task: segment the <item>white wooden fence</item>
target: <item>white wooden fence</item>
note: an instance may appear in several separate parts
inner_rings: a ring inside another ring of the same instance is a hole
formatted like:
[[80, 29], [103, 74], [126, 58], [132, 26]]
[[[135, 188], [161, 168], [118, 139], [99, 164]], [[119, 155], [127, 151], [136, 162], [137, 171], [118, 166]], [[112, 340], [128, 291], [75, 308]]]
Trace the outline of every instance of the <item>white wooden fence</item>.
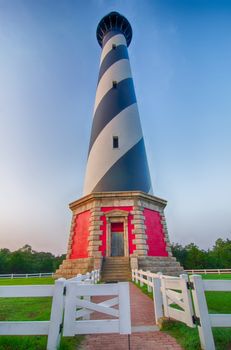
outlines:
[[231, 274], [231, 269], [194, 269], [190, 270], [185, 270], [185, 272], [192, 274]]
[[194, 303], [195, 311], [196, 318], [198, 319], [198, 328], [202, 349], [211, 350], [215, 350], [215, 346], [212, 331], [212, 327], [231, 327], [231, 314], [209, 314], [208, 311], [205, 295], [205, 291], [224, 291], [231, 292], [231, 280], [202, 280], [201, 276], [197, 275], [190, 276], [190, 280], [193, 284], [192, 293]]
[[[200, 336], [201, 348], [205, 350], [215, 350], [214, 341], [212, 331], [212, 327], [231, 327], [231, 314], [209, 314], [208, 311], [205, 295], [205, 291], [231, 291], [231, 280], [202, 280], [202, 277], [198, 275], [193, 275], [188, 278], [188, 276], [183, 274], [179, 277], [167, 276], [160, 273], [155, 274], [148, 271], [136, 270], [132, 270], [132, 280], [140, 283], [142, 287], [145, 283], [147, 286], [149, 291], [153, 290], [153, 295], [156, 323], [161, 316], [170, 317], [186, 324], [190, 327], [194, 327], [198, 326], [199, 336]], [[195, 312], [193, 309], [193, 303], [194, 305]]]
[[100, 270], [94, 270], [94, 271], [86, 273], [85, 275], [79, 274], [76, 276], [72, 278], [68, 279], [68, 282], [72, 281], [83, 282], [88, 282], [93, 284], [97, 283], [100, 279]]
[[0, 274], [0, 279], [6, 279], [23, 278], [34, 278], [51, 277], [49, 276], [53, 277], [54, 273], [52, 272], [50, 273], [39, 273], [23, 274]]
[[[66, 287], [67, 288], [66, 297], [66, 303], [64, 315], [64, 323], [63, 336], [73, 336], [77, 334], [111, 333], [130, 334], [131, 332], [130, 305], [129, 286], [128, 282], [124, 282], [112, 284], [86, 285], [80, 285], [74, 282], [69, 282]], [[90, 320], [89, 315], [96, 312], [103, 314], [108, 316], [104, 319], [96, 319]], [[90, 299], [95, 296], [112, 296], [114, 297], [97, 303]], [[118, 309], [114, 308], [118, 304]]]
[[0, 335], [48, 335], [48, 340], [47, 349], [52, 350], [56, 349], [59, 343], [60, 339], [60, 326], [62, 323], [62, 318], [64, 303], [64, 295], [65, 279], [60, 279], [55, 282], [55, 285], [11, 286], [0, 286], [0, 297], [53, 297], [52, 304], [51, 315], [49, 321], [25, 321], [23, 322], [15, 321], [5, 322], [7, 321], [0, 322]]
[[[0, 286], [0, 297], [52, 297], [52, 304], [50, 321], [31, 321], [17, 322], [19, 321], [0, 322], [0, 335], [48, 335], [47, 350], [56, 350], [59, 346], [61, 334], [68, 336], [76, 334], [117, 332], [123, 334], [130, 334], [131, 330], [130, 309], [129, 284], [126, 282], [115, 284], [101, 284], [93, 285], [99, 281], [100, 274], [99, 269], [85, 275], [79, 275], [68, 280], [61, 278], [55, 282], [55, 285], [11, 286]], [[115, 318], [112, 319], [98, 320], [90, 320], [90, 315], [94, 312], [100, 312]], [[98, 303], [91, 301], [91, 296], [115, 296], [111, 299]], [[118, 304], [118, 309], [112, 308]], [[64, 324], [63, 321], [63, 314], [64, 316]]]
[[[55, 282], [55, 285], [12, 286], [0, 286], [0, 297], [52, 297], [52, 304], [50, 321], [32, 321], [16, 322], [12, 321], [8, 322], [0, 322], [0, 335], [48, 335], [47, 346], [47, 350], [56, 350], [59, 346], [61, 335], [70, 336], [77, 334], [106, 333], [113, 333], [130, 334], [131, 330], [130, 307], [129, 284], [126, 282], [115, 284], [96, 284], [100, 278], [100, 271], [96, 270], [84, 275], [79, 275], [67, 280], [61, 278]], [[98, 303], [91, 299], [93, 296], [104, 296], [104, 300]], [[107, 315], [105, 319], [96, 319], [96, 312]], [[94, 320], [89, 319], [92, 313], [94, 313]]]
[[154, 308], [155, 318], [158, 324], [158, 319], [164, 316], [167, 317], [171, 317], [175, 319], [185, 323], [190, 327], [194, 327], [192, 315], [193, 315], [192, 300], [191, 302], [190, 292], [187, 287], [188, 275], [182, 275], [178, 277], [164, 275], [161, 273], [154, 274], [149, 271], [136, 270], [132, 270], [132, 280], [137, 282], [139, 281], [141, 286], [145, 283], [148, 287], [148, 291], [153, 291]]

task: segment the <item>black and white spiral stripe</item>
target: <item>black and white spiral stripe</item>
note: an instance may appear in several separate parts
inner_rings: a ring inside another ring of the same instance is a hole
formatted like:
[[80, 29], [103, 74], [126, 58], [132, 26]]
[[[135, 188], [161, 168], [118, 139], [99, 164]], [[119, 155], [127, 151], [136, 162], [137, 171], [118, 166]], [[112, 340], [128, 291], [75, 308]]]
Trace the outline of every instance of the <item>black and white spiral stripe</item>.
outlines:
[[[119, 32], [111, 31], [104, 37], [100, 65], [100, 69], [95, 101], [94, 112], [85, 180], [84, 193], [86, 195], [92, 192], [117, 191], [131, 191], [138, 190], [151, 193], [151, 183], [145, 148], [140, 121], [132, 78], [128, 54], [126, 40], [123, 34]], [[119, 148], [113, 148], [112, 143], [113, 136], [118, 136], [119, 140]], [[117, 86], [113, 88], [113, 81], [117, 81]]]

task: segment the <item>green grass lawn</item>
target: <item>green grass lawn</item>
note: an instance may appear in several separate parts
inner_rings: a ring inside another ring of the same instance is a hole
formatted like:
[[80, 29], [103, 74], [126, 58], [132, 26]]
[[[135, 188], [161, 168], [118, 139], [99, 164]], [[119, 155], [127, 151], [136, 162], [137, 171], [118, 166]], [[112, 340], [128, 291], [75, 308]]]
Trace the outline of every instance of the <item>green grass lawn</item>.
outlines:
[[[201, 350], [200, 343], [198, 332], [196, 328], [191, 328], [180, 322], [174, 321], [168, 321], [163, 323], [162, 331], [167, 333], [175, 337], [185, 350]], [[216, 292], [208, 291], [206, 293], [206, 297], [209, 313], [231, 314], [231, 292]], [[213, 332], [216, 348], [216, 350], [231, 350], [231, 328], [213, 328]], [[231, 279], [231, 274], [207, 274], [202, 276], [203, 279]], [[152, 291], [150, 294], [147, 290], [147, 288], [145, 285], [142, 287], [140, 287], [144, 293], [152, 298]]]
[[203, 274], [201, 275], [203, 279], [211, 279], [220, 280], [218, 279], [223, 280], [227, 280], [225, 279], [231, 280], [231, 274]]
[[46, 284], [54, 284], [54, 279], [51, 277], [42, 277], [40, 278], [16, 278], [12, 279], [0, 278], [0, 286], [7, 285], [34, 285], [39, 284], [37, 285]]
[[[26, 321], [30, 320], [37, 321], [49, 320], [51, 308], [52, 298], [50, 297], [43, 297], [39, 298], [0, 298], [0, 321]], [[47, 336], [0, 336], [0, 350], [46, 350]], [[0, 280], [0, 285], [12, 285], [53, 284], [54, 280], [48, 276], [44, 278], [29, 278]], [[76, 350], [83, 337], [79, 336], [78, 337], [68, 338], [62, 338], [60, 350]]]

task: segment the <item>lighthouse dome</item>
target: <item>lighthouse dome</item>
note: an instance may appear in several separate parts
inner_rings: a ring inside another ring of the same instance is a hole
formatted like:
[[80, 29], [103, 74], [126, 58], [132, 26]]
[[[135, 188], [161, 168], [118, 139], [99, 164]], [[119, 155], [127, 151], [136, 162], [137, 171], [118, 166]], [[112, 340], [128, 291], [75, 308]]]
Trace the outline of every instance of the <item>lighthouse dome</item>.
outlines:
[[98, 25], [96, 33], [97, 39], [101, 48], [103, 45], [103, 40], [106, 35], [111, 31], [115, 31], [120, 32], [125, 36], [127, 42], [127, 46], [129, 46], [132, 38], [132, 28], [129, 22], [124, 16], [117, 12], [112, 11], [108, 14], [102, 18]]

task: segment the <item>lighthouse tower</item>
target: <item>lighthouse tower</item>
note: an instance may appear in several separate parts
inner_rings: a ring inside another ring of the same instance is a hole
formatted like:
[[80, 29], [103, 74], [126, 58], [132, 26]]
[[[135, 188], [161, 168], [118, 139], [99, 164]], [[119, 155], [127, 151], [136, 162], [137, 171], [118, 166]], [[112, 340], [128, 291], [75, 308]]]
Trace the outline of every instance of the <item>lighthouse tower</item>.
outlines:
[[100, 20], [97, 29], [97, 40], [102, 49], [93, 116], [86, 171], [83, 197], [70, 204], [73, 215], [66, 259], [57, 271], [56, 276], [70, 277], [78, 273], [84, 273], [95, 268], [101, 268], [104, 280], [123, 280], [129, 278], [129, 268], [140, 268], [172, 274], [177, 274], [183, 270], [172, 256], [169, 241], [164, 212], [166, 201], [153, 195], [147, 158], [129, 59], [128, 50], [132, 37], [132, 27], [126, 18], [117, 12], [111, 12]]
[[99, 44], [102, 48], [98, 82], [95, 101], [94, 112], [90, 142], [84, 190], [84, 195], [94, 192], [119, 191], [133, 191], [138, 190], [147, 193], [151, 193], [151, 183], [141, 126], [128, 54], [128, 47], [131, 41], [132, 35], [132, 28], [126, 18], [115, 12], [109, 14], [100, 21], [97, 30], [97, 37]]

